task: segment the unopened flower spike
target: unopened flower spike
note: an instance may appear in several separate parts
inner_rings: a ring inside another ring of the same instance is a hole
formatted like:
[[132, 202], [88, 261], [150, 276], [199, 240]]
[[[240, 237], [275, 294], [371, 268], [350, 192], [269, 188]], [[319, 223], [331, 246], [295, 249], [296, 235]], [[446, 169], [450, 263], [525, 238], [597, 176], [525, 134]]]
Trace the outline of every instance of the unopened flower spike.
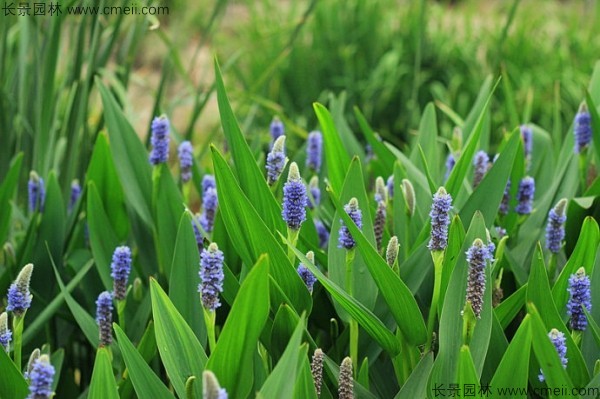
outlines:
[[[563, 368], [567, 367], [568, 360], [566, 356], [567, 352], [566, 339], [564, 334], [555, 328], [554, 328], [549, 332], [548, 336], [550, 340], [554, 346], [558, 354], [562, 364]], [[540, 382], [544, 382], [545, 378], [541, 369], [540, 368], [540, 373], [538, 377]]]
[[324, 354], [321, 348], [317, 348], [314, 352], [312, 359], [311, 366], [311, 372], [317, 394], [317, 397], [319, 397], [321, 393], [322, 383], [323, 379], [322, 378], [323, 370]]
[[73, 209], [78, 200], [81, 195], [82, 190], [78, 180], [74, 179], [71, 184], [71, 190], [68, 208], [68, 209], [70, 213]]
[[314, 221], [317, 233], [319, 240], [319, 247], [324, 249], [327, 248], [329, 241], [330, 234], [327, 228], [320, 220], [316, 219]]
[[128, 277], [131, 271], [131, 266], [132, 260], [130, 247], [125, 246], [121, 246], [116, 248], [113, 254], [111, 266], [111, 276], [113, 279], [113, 292], [115, 300], [123, 300], [126, 298]]
[[406, 203], [408, 214], [410, 216], [414, 216], [415, 210], [416, 198], [414, 188], [411, 182], [407, 179], [402, 179], [402, 187], [403, 193]]
[[488, 154], [484, 151], [480, 151], [475, 154], [475, 156], [473, 161], [474, 171], [473, 184], [473, 188], [476, 188], [480, 184], [488, 170], [489, 158]]
[[32, 213], [37, 210], [41, 212], [44, 210], [45, 197], [46, 193], [44, 180], [34, 171], [31, 171], [29, 180], [28, 185], [28, 197], [29, 209]]
[[99, 343], [100, 347], [110, 346], [113, 338], [112, 336], [113, 304], [113, 298], [110, 292], [104, 290], [98, 297], [96, 303], [97, 310], [96, 311], [96, 321], [99, 327]]
[[209, 370], [205, 370], [202, 375], [203, 381], [203, 399], [228, 399], [228, 395], [225, 389], [221, 388], [216, 376], [213, 372]]
[[[317, 280], [313, 273], [307, 268], [304, 264], [300, 263], [297, 269], [299, 275], [307, 287], [310, 293], [312, 294], [314, 285]], [[306, 255], [306, 258], [313, 264], [315, 264], [313, 251], [309, 251]]]
[[[356, 242], [352, 236], [348, 228], [343, 221], [340, 219], [341, 226], [339, 230], [338, 248], [344, 248], [348, 250], [355, 248]], [[362, 228], [362, 213], [359, 207], [358, 201], [356, 198], [352, 198], [344, 207], [344, 210], [354, 222], [360, 230]]]
[[569, 299], [567, 303], [567, 315], [570, 316], [570, 326], [572, 330], [579, 331], [584, 331], [587, 327], [587, 318], [583, 310], [584, 307], [589, 313], [591, 310], [590, 278], [586, 275], [584, 267], [580, 267], [575, 274], [571, 275], [568, 281], [569, 285], [568, 286]]
[[16, 317], [22, 317], [24, 314], [31, 305], [32, 296], [30, 292], [30, 282], [33, 269], [33, 264], [30, 263], [23, 267], [14, 283], [9, 287], [8, 294], [8, 302], [6, 310], [13, 312]]
[[6, 312], [0, 313], [0, 344], [6, 352], [9, 352], [10, 344], [12, 337], [12, 333], [8, 326], [8, 316]]
[[287, 158], [285, 154], [285, 141], [286, 137], [283, 135], [279, 137], [275, 141], [271, 150], [268, 154], [266, 161], [267, 178], [267, 182], [271, 187], [278, 180], [281, 174], [287, 163]]
[[378, 203], [382, 202], [386, 203], [387, 201], [387, 189], [386, 184], [381, 176], [380, 176], [376, 178], [375, 185], [375, 191], [374, 198], [377, 204]]
[[353, 384], [353, 371], [352, 360], [349, 356], [343, 359], [340, 368], [338, 386], [339, 399], [354, 399]]
[[449, 212], [452, 208], [452, 197], [446, 191], [444, 187], [440, 187], [434, 195], [431, 210], [429, 214], [431, 221], [431, 235], [428, 247], [431, 251], [443, 251], [447, 247], [448, 241], [448, 229], [450, 222]]
[[274, 116], [270, 125], [269, 129], [271, 137], [271, 145], [280, 137], [284, 135], [285, 133], [285, 129], [283, 124], [279, 117], [275, 116]]
[[40, 350], [37, 348], [32, 351], [32, 352], [29, 358], [26, 371], [24, 374], [24, 379], [29, 379], [29, 377], [32, 371], [33, 371], [33, 367], [35, 363], [39, 358], [41, 354]]
[[29, 396], [25, 399], [50, 399], [53, 395], [52, 386], [54, 378], [55, 372], [54, 366], [50, 362], [48, 355], [43, 354], [34, 363], [31, 371], [29, 374], [30, 385], [29, 383]]
[[299, 230], [302, 224], [306, 219], [306, 208], [308, 201], [305, 185], [302, 182], [297, 164], [293, 161], [289, 169], [288, 179], [283, 188], [283, 205], [282, 216], [289, 229], [296, 231]]
[[515, 209], [518, 214], [523, 215], [527, 215], [531, 213], [533, 208], [533, 204], [535, 189], [535, 180], [531, 177], [528, 176], [523, 178], [520, 182], [517, 197], [518, 203]]
[[152, 149], [149, 158], [150, 163], [153, 165], [157, 165], [162, 163], [166, 163], [168, 159], [170, 135], [170, 123], [168, 119], [165, 115], [163, 115], [154, 118], [151, 124], [151, 141]]
[[203, 210], [199, 220], [202, 227], [206, 232], [212, 232], [214, 227], [214, 222], [218, 205], [218, 198], [217, 191], [215, 187], [208, 187], [203, 194]]
[[566, 212], [567, 199], [561, 199], [549, 212], [546, 230], [546, 240], [545, 247], [555, 254], [560, 251], [565, 234], [565, 230], [564, 225], [566, 221]]
[[394, 194], [394, 176], [392, 175], [390, 175], [387, 180], [387, 190], [388, 198], [391, 199], [393, 198]]
[[199, 274], [201, 281], [197, 289], [201, 293], [201, 297], [204, 308], [210, 311], [216, 310], [221, 304], [219, 298], [219, 294], [223, 292], [223, 285], [224, 275], [223, 268], [224, 256], [222, 251], [218, 247], [217, 243], [211, 243], [208, 248], [202, 250], [200, 262], [200, 270]]
[[473, 244], [466, 253], [467, 261], [469, 265], [468, 277], [466, 293], [466, 301], [470, 303], [476, 318], [480, 319], [483, 305], [483, 297], [486, 285], [486, 279], [485, 272], [486, 262], [490, 257], [487, 246], [483, 242], [481, 239], [476, 239]]
[[386, 214], [387, 212], [385, 202], [379, 202], [377, 207], [373, 224], [374, 232], [376, 243], [376, 247], [379, 253], [381, 247], [386, 220]]
[[574, 126], [573, 130], [575, 139], [574, 142], [575, 147], [574, 150], [576, 154], [580, 153], [591, 143], [592, 139], [592, 135], [591, 116], [588, 109], [586, 104], [582, 102], [574, 119]]
[[321, 192], [319, 186], [319, 180], [317, 176], [316, 175], [311, 178], [311, 179], [309, 183], [309, 188], [310, 194], [312, 198], [312, 201], [309, 201], [309, 208], [313, 209], [315, 207], [319, 206], [321, 201]]
[[321, 132], [317, 131], [313, 131], [308, 135], [307, 144], [307, 149], [306, 166], [317, 173], [320, 171], [322, 159], [322, 154], [323, 138]]
[[396, 261], [398, 256], [399, 248], [398, 238], [396, 236], [392, 236], [389, 241], [388, 244], [386, 252], [386, 261], [389, 266], [392, 267]]
[[192, 176], [193, 154], [193, 150], [192, 145], [190, 141], [182, 141], [178, 148], [178, 155], [180, 167], [180, 173], [182, 182], [185, 183], [191, 180]]

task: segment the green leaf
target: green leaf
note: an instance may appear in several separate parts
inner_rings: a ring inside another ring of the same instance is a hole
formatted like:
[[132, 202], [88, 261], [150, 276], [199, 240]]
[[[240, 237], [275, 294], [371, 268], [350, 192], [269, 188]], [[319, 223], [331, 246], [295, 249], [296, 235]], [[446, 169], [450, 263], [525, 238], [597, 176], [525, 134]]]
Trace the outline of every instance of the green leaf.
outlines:
[[[527, 315], [522, 322], [507, 349], [492, 379], [490, 386], [498, 388], [513, 388], [526, 390], [528, 384], [529, 366], [529, 359], [531, 351], [531, 339], [532, 341], [530, 326], [531, 320], [531, 316]], [[500, 397], [519, 397], [526, 398], [526, 395], [516, 396], [513, 395]]]
[[507, 327], [518, 313], [524, 306], [527, 292], [527, 285], [525, 284], [507, 298], [502, 301], [494, 310], [495, 313], [503, 329], [506, 329]]
[[375, 133], [358, 107], [354, 107], [354, 112], [358, 123], [367, 141], [377, 156], [378, 160], [382, 162], [384, 169], [388, 171], [393, 170], [394, 164], [396, 160], [394, 154], [385, 145], [385, 144], [376, 137]]
[[[219, 210], [234, 247], [246, 265], [253, 265], [263, 253], [268, 253], [271, 260], [270, 272], [281, 291], [273, 293], [280, 296], [285, 295], [297, 313], [303, 310], [309, 311], [312, 305], [312, 300], [306, 287], [273, 234], [273, 230], [269, 229], [261, 219], [250, 200], [245, 196], [240, 187], [236, 182], [231, 170], [219, 152], [213, 147], [213, 161], [218, 190], [222, 193], [228, 193], [219, 198]], [[274, 304], [279, 305], [280, 302], [273, 300]]]
[[355, 299], [348, 295], [345, 291], [330, 280], [313, 264], [307, 259], [303, 253], [296, 248], [285, 238], [281, 236], [284, 241], [290, 246], [300, 261], [304, 265], [313, 273], [319, 282], [329, 293], [348, 313], [378, 344], [392, 356], [397, 355], [400, 351], [400, 343], [396, 337], [388, 330], [384, 323], [362, 304]]
[[350, 164], [350, 158], [343, 145], [342, 141], [333, 121], [331, 114], [326, 107], [318, 103], [314, 103], [313, 107], [319, 121], [323, 135], [324, 149], [328, 174], [329, 179], [333, 188], [338, 192], [341, 190], [348, 167]]
[[265, 254], [259, 258], [243, 282], [220, 335], [216, 347], [211, 355], [206, 368], [214, 372], [222, 386], [226, 388], [229, 395], [236, 398], [247, 398], [251, 391], [254, 377], [253, 356], [256, 350], [257, 343], [269, 315], [269, 256]]
[[[281, 215], [281, 210], [266, 182], [265, 176], [259, 168], [255, 159], [241, 131], [228, 99], [218, 63], [215, 58], [215, 66], [217, 97], [221, 122], [234, 162], [234, 169], [239, 180], [239, 185], [267, 226], [272, 230], [277, 229], [281, 230], [285, 228]], [[219, 191], [223, 193], [230, 193], [227, 191]], [[224, 196], [220, 195], [219, 200]]]
[[306, 356], [307, 347], [300, 349], [301, 338], [305, 328], [305, 318], [303, 314], [300, 319], [281, 358], [263, 385], [259, 392], [264, 398], [281, 398], [292, 397], [289, 387], [290, 381], [295, 381], [298, 371], [298, 365], [300, 357], [300, 352], [303, 352], [303, 357]]
[[588, 91], [586, 94], [586, 100], [588, 108], [591, 118], [592, 132], [593, 138], [592, 142], [596, 155], [597, 159], [600, 159], [600, 115], [590, 92]]
[[13, 361], [9, 357], [5, 350], [0, 349], [0, 370], [3, 370], [0, 373], [0, 398], [24, 398], [28, 393], [28, 385]]
[[[410, 157], [411, 161], [415, 164], [419, 158], [419, 146], [423, 149], [424, 157], [428, 168], [432, 173], [434, 181], [438, 179], [440, 171], [440, 156], [436, 113], [434, 104], [430, 102], [426, 106], [422, 114], [417, 137], [412, 149]], [[425, 162], [422, 163], [425, 167]]]
[[117, 324], [113, 322], [113, 326], [120, 349], [131, 380], [138, 397], [148, 399], [160, 399], [175, 398], [172, 394], [151, 369], [140, 354], [129, 340], [125, 334]]
[[14, 197], [18, 182], [23, 158], [23, 153], [18, 153], [11, 163], [10, 169], [2, 181], [0, 188], [0, 244], [4, 243], [7, 239], [11, 224], [12, 207], [10, 203]]
[[427, 383], [433, 364], [433, 353], [427, 353], [419, 362], [394, 399], [403, 399], [422, 398], [426, 397]]
[[169, 297], [174, 305], [192, 329], [200, 342], [205, 344], [207, 336], [202, 307], [198, 292], [198, 284], [200, 280], [198, 277], [200, 256], [192, 225], [192, 220], [190, 214], [186, 212], [181, 217], [175, 243], [175, 248], [173, 257], [169, 282]]
[[88, 399], [119, 399], [119, 396], [112, 368], [111, 359], [111, 355], [108, 348], [101, 347], [103, 348], [98, 348], [91, 381], [88, 392]]
[[470, 350], [469, 346], [463, 345], [460, 349], [460, 353], [458, 363], [458, 367], [457, 380], [459, 389], [469, 386], [474, 387], [473, 391], [469, 391], [469, 394], [473, 393], [473, 397], [482, 397], [479, 378]]
[[115, 232], [112, 227], [94, 182], [88, 183], [87, 198], [87, 216], [91, 250], [94, 257], [97, 270], [105, 289], [110, 290], [113, 284], [110, 266], [113, 252], [119, 244], [119, 240]]
[[97, 137], [87, 171], [85, 177], [87, 186], [91, 182], [95, 182], [95, 186], [105, 208], [112, 210], [107, 215], [111, 225], [117, 236], [120, 241], [124, 241], [130, 229], [129, 221], [126, 208], [123, 190], [117, 174], [116, 168], [112, 157], [106, 132], [100, 132]]
[[[372, 244], [343, 209], [342, 205], [332, 191], [331, 197], [339, 215], [343, 220], [357, 244], [357, 249], [363, 257], [366, 266], [376, 285], [387, 304], [391, 313], [407, 341], [413, 345], [424, 344], [427, 338], [427, 333], [424, 321], [416, 301], [409, 289], [375, 249]], [[361, 277], [360, 284], [365, 280]]]
[[151, 199], [152, 185], [148, 153], [112, 95], [98, 77], [95, 82], [100, 94], [104, 110], [104, 116], [109, 136], [112, 155], [122, 186], [127, 188], [124, 192], [129, 203], [147, 226], [152, 226]]
[[[202, 397], [201, 375], [207, 360], [204, 350], [192, 330], [155, 279], [150, 279], [150, 285], [153, 318], [155, 323], [155, 332], [157, 345], [163, 364], [171, 382], [179, 397], [186, 397], [185, 383], [190, 376], [195, 376], [199, 379], [194, 385], [195, 397]], [[201, 300], [194, 298], [190, 298], [189, 300]]]
[[[300, 360], [299, 373], [296, 383], [294, 391], [294, 398], [313, 399], [318, 399], [317, 394], [311, 370], [311, 367], [307, 356], [300, 356]], [[325, 397], [322, 390], [321, 397]]]

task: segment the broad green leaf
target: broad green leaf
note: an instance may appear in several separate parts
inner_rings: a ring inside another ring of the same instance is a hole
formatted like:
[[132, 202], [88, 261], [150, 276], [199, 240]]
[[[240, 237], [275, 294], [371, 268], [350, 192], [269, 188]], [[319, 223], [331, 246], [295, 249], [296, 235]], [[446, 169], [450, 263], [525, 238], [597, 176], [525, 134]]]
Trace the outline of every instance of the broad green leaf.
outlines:
[[[368, 245], [375, 244], [373, 225], [369, 209], [369, 202], [364, 185], [362, 170], [358, 157], [354, 157], [347, 172], [341, 194], [339, 198], [347, 204], [352, 197], [357, 198], [359, 206], [362, 211], [362, 219], [364, 235], [367, 239]], [[332, 223], [328, 249], [328, 277], [337, 285], [344, 288], [349, 292], [346, 286], [346, 257], [348, 250], [338, 247], [339, 230], [341, 226], [340, 215], [345, 212], [341, 206], [337, 206]], [[352, 296], [369, 309], [373, 310], [377, 296], [377, 288], [373, 279], [368, 273], [368, 261], [355, 250], [356, 256], [352, 264]], [[348, 316], [338, 309], [340, 316], [344, 321], [348, 321]], [[329, 193], [333, 197], [335, 193]]]
[[[309, 361], [307, 356], [303, 356], [305, 357], [300, 357], [300, 362], [298, 376], [295, 387], [294, 392], [294, 398], [317, 399], [317, 394], [313, 378]], [[322, 389], [321, 397], [325, 397], [324, 394], [325, 388]]]
[[105, 289], [110, 290], [113, 283], [110, 266], [113, 252], [120, 243], [118, 238], [112, 227], [94, 182], [88, 183], [87, 198], [87, 216], [90, 246], [94, 257], [97, 270]]
[[122, 186], [127, 188], [124, 192], [129, 203], [147, 226], [153, 226], [151, 209], [152, 185], [148, 152], [144, 147], [133, 128], [123, 113], [114, 97], [104, 85], [98, 77], [95, 82], [101, 96], [106, 124], [110, 140], [110, 146], [114, 161]]
[[298, 371], [298, 365], [301, 352], [303, 352], [303, 357], [306, 357], [307, 346], [302, 351], [300, 348], [301, 341], [305, 326], [305, 317], [301, 316], [285, 350], [281, 358], [259, 391], [259, 395], [265, 398], [293, 398], [292, 393], [289, 388], [290, 381], [295, 381]]
[[0, 349], [0, 370], [3, 370], [0, 373], [0, 398], [24, 398], [28, 393], [28, 385], [13, 361], [9, 357], [5, 350]]
[[[523, 392], [527, 388], [529, 371], [529, 359], [531, 351], [531, 339], [532, 341], [530, 326], [531, 320], [531, 316], [527, 315], [522, 322], [507, 349], [492, 379], [490, 385], [495, 388], [513, 388], [517, 389], [522, 388]], [[525, 398], [525, 395], [515, 396], [506, 394], [498, 397], [520, 397]]]
[[226, 388], [229, 395], [236, 398], [247, 398], [251, 391], [254, 377], [253, 364], [253, 356], [256, 350], [257, 343], [269, 315], [269, 256], [265, 254], [259, 258], [243, 282], [218, 339], [216, 347], [211, 355], [206, 368], [214, 372], [222, 386]]
[[580, 267], [584, 267], [587, 275], [592, 275], [596, 255], [600, 241], [600, 232], [597, 222], [591, 217], [586, 217], [581, 228], [580, 235], [574, 250], [562, 270], [552, 290], [552, 295], [557, 308], [563, 316], [566, 314], [566, 306], [568, 299], [568, 280], [571, 275], [575, 273]]
[[[482, 394], [481, 387], [478, 374], [475, 368], [475, 364], [471, 355], [470, 348], [466, 345], [462, 345], [459, 356], [457, 377], [458, 389], [465, 395], [472, 395], [472, 397], [480, 398], [486, 396]], [[468, 391], [464, 392], [465, 386], [467, 387]]]
[[[194, 386], [195, 397], [201, 397], [202, 393], [201, 375], [207, 360], [204, 350], [192, 330], [155, 279], [150, 279], [150, 289], [152, 301], [152, 311], [155, 324], [155, 333], [157, 345], [162, 361], [171, 382], [179, 397], [186, 397], [185, 383], [190, 376], [196, 376], [197, 380]], [[189, 300], [201, 300], [196, 297]]]
[[466, 233], [460, 217], [458, 215], [454, 216], [450, 225], [448, 237], [448, 245], [445, 251], [444, 259], [442, 267], [442, 280], [440, 288], [440, 294], [438, 306], [438, 314], [441, 314], [445, 300], [444, 300], [450, 279], [453, 271], [458, 261], [463, 255], [462, 249], [465, 241], [465, 237]]
[[92, 376], [88, 392], [88, 399], [119, 399], [119, 396], [112, 368], [111, 359], [111, 355], [108, 348], [101, 347], [97, 351]]
[[23, 153], [18, 153], [11, 163], [10, 169], [0, 185], [0, 244], [4, 243], [7, 239], [11, 224], [12, 207], [10, 203], [14, 197], [18, 182], [23, 158]]
[[281, 236], [282, 238], [292, 249], [301, 262], [313, 273], [321, 285], [327, 290], [334, 300], [338, 302], [359, 325], [393, 357], [400, 352], [400, 343], [396, 337], [389, 331], [383, 322], [379, 319], [367, 308], [355, 299], [348, 295], [345, 291], [330, 280], [313, 264], [307, 259], [303, 253], [296, 248], [285, 238]]
[[[154, 331], [154, 323], [150, 320], [144, 333], [138, 344], [137, 349], [138, 353], [147, 364], [157, 355], [157, 349]], [[133, 397], [134, 393], [134, 388], [131, 379], [125, 379], [120, 381], [119, 390], [119, 394], [121, 398], [126, 398]]]
[[421, 359], [394, 399], [407, 399], [422, 398], [426, 397], [427, 385], [427, 381], [433, 365], [433, 353], [428, 353]]
[[525, 305], [525, 301], [527, 292], [527, 285], [525, 284], [507, 298], [502, 301], [494, 310], [495, 313], [503, 329], [507, 328], [514, 318], [523, 307]]
[[434, 104], [430, 102], [426, 106], [421, 117], [417, 136], [411, 152], [410, 158], [413, 163], [416, 163], [420, 159], [418, 150], [419, 146], [423, 149], [424, 158], [423, 166], [427, 166], [432, 175], [434, 180], [438, 180], [440, 169], [440, 156], [436, 113]]
[[205, 343], [207, 336], [202, 307], [198, 292], [198, 285], [200, 281], [198, 276], [200, 256], [192, 225], [192, 220], [189, 213], [184, 212], [180, 220], [178, 232], [176, 238], [169, 282], [169, 297], [174, 305], [194, 332], [200, 343]]
[[174, 239], [177, 235], [181, 215], [184, 210], [183, 200], [179, 190], [166, 164], [162, 164], [155, 167], [156, 168], [153, 181], [153, 209], [156, 222], [157, 236], [156, 245], [159, 257], [159, 261], [166, 276], [170, 276], [171, 268], [175, 246], [175, 241]]
[[350, 164], [350, 155], [346, 152], [339, 134], [335, 126], [330, 112], [322, 104], [314, 103], [313, 107], [319, 121], [323, 135], [324, 149], [329, 181], [330, 180], [332, 186], [337, 192], [341, 191], [346, 173]]
[[390, 171], [392, 170], [396, 159], [394, 155], [384, 144], [384, 143], [377, 138], [375, 133], [358, 107], [354, 107], [354, 112], [358, 123], [367, 141], [383, 165], [385, 170]]
[[124, 241], [130, 229], [128, 217], [125, 205], [123, 189], [119, 180], [114, 162], [112, 157], [106, 132], [100, 132], [97, 137], [87, 171], [85, 177], [86, 186], [93, 181], [101, 199], [105, 209], [111, 209], [107, 215], [110, 221], [112, 227], [120, 241]]
[[231, 170], [219, 152], [213, 146], [213, 161], [217, 184], [219, 192], [229, 194], [219, 197], [219, 210], [235, 249], [246, 265], [253, 265], [263, 253], [268, 253], [271, 259], [270, 272], [282, 292], [274, 292], [275, 295], [285, 295], [297, 312], [304, 310], [309, 311], [312, 305], [312, 300], [303, 282], [280, 245], [275, 238], [273, 231], [267, 227], [258, 214], [250, 200], [245, 196], [240, 187], [236, 182]]
[[[376, 285], [387, 304], [391, 313], [407, 341], [413, 345], [423, 344], [427, 338], [427, 333], [424, 321], [416, 301], [409, 289], [375, 249], [372, 244], [346, 213], [335, 194], [331, 193], [332, 199], [337, 211], [357, 243], [357, 249], [363, 257], [366, 266]], [[365, 278], [361, 278], [359, 282], [363, 282]]]
[[[249, 199], [264, 222], [269, 228], [283, 230], [285, 225], [281, 217], [280, 208], [266, 182], [266, 177], [260, 169], [241, 131], [232, 109], [227, 95], [219, 66], [215, 58], [215, 66], [217, 97], [221, 122], [234, 162], [234, 169], [239, 180], [239, 186]], [[222, 193], [230, 193], [227, 191], [218, 191]], [[220, 194], [219, 200], [225, 196]]]
[[125, 334], [117, 324], [113, 322], [113, 326], [120, 349], [131, 380], [135, 390], [139, 398], [152, 399], [160, 399], [175, 398], [174, 396], [154, 373], [140, 354], [129, 340]]

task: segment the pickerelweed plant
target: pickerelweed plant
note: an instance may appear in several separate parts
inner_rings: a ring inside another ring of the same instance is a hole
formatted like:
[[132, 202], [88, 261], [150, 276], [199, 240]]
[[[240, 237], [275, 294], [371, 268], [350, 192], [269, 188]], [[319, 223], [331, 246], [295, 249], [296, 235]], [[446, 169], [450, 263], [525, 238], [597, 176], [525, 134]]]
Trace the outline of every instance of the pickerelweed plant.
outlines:
[[[215, 87], [222, 125], [207, 142], [185, 135], [174, 116], [148, 120], [149, 140], [144, 143], [114, 81], [104, 74], [88, 87], [100, 101], [102, 126], [97, 130], [84, 170], [62, 176], [63, 170], [25, 165], [20, 154], [0, 182], [0, 284], [7, 297], [0, 311], [0, 397], [49, 396], [103, 398], [284, 398], [419, 398], [451, 393], [454, 385], [492, 389], [519, 389], [600, 388], [594, 373], [600, 350], [597, 340], [600, 307], [595, 306], [596, 261], [600, 237], [597, 221], [600, 179], [591, 175], [581, 187], [571, 131], [551, 132], [530, 122], [531, 139], [519, 122], [531, 120], [528, 114], [508, 118], [510, 126], [496, 123], [505, 108], [489, 104], [499, 96], [492, 81], [485, 82], [469, 114], [450, 109], [442, 102], [424, 106], [420, 126], [402, 149], [380, 138], [360, 109], [355, 110], [356, 120], [348, 120], [338, 104], [314, 104], [315, 119], [303, 121], [276, 109], [286, 126], [261, 124], [259, 136], [244, 135], [231, 106], [218, 66]], [[600, 66], [585, 96], [593, 130], [600, 101]], [[589, 172], [600, 162], [594, 139], [584, 149]], [[239, 115], [246, 116], [243, 92], [233, 90]], [[160, 102], [153, 114], [172, 115]], [[248, 116], [243, 128], [253, 129], [254, 120]], [[25, 174], [32, 168], [40, 172], [30, 180]], [[556, 133], [567, 145], [555, 146]], [[452, 167], [444, 165], [451, 153]], [[22, 353], [31, 359], [25, 366]]]

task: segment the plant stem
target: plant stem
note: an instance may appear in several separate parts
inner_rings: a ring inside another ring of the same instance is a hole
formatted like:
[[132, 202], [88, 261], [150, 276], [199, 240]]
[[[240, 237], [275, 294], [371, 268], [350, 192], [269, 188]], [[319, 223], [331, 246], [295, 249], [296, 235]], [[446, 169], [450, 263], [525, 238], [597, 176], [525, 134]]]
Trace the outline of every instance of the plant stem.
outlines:
[[25, 314], [13, 318], [13, 335], [14, 339], [13, 348], [14, 352], [13, 356], [14, 362], [20, 372], [22, 372], [22, 337], [23, 333], [24, 321]]
[[209, 346], [211, 353], [215, 350], [216, 346], [215, 332], [215, 328], [216, 312], [203, 308], [204, 317], [206, 326], [209, 343]]
[[[349, 324], [350, 356], [353, 362], [353, 367], [356, 374], [358, 371], [358, 345], [359, 333], [357, 321], [351, 318]], [[353, 298], [353, 264], [355, 256], [355, 249], [346, 250], [346, 267], [345, 284], [347, 293]]]
[[124, 331], [125, 331], [125, 317], [126, 299], [122, 299], [124, 300], [118, 300], [117, 303], [117, 309], [119, 324], [120, 328]]
[[432, 251], [431, 254], [434, 265], [434, 287], [428, 320], [427, 324], [428, 338], [425, 349], [425, 353], [431, 350], [432, 343], [437, 311], [438, 304], [441, 287], [442, 272], [442, 268], [444, 257], [444, 251]]
[[292, 245], [288, 247], [288, 257], [292, 265], [294, 265], [295, 261], [295, 254], [292, 248], [296, 246], [298, 239], [299, 234], [299, 230], [295, 230], [288, 227], [287, 232], [287, 236], [288, 240]]
[[581, 194], [585, 193], [586, 187], [586, 163], [587, 165], [586, 158], [586, 153], [582, 151], [579, 155], [579, 164], [580, 178]]

